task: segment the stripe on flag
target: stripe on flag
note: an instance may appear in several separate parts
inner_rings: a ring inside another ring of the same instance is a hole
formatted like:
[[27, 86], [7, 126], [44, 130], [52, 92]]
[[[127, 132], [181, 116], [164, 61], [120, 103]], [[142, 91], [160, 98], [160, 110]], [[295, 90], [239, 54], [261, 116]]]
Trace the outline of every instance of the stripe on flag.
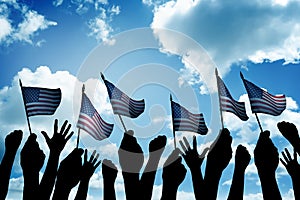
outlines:
[[247, 80], [242, 77], [242, 79], [249, 97], [252, 113], [262, 113], [269, 114], [274, 116], [278, 116], [279, 115], [285, 110], [286, 106], [286, 100], [285, 95], [272, 95], [266, 91], [260, 88], [251, 82]]
[[132, 99], [111, 83], [109, 81], [105, 80], [104, 81], [104, 82], [107, 88], [110, 100], [113, 110], [114, 114], [117, 114], [126, 116], [132, 118], [137, 118], [140, 114], [144, 112], [145, 106], [144, 98], [143, 100], [136, 100]]
[[223, 81], [218, 75], [217, 78], [217, 82], [219, 91], [221, 107], [221, 110], [224, 111], [230, 112], [234, 114], [244, 121], [248, 120], [248, 117], [246, 113], [245, 104], [244, 102], [239, 102], [233, 99], [229, 91]]
[[84, 130], [91, 135], [94, 139], [98, 140], [102, 140], [109, 137], [113, 129], [114, 124], [110, 124], [104, 121], [98, 113], [85, 93], [83, 93], [82, 98], [81, 108], [77, 124], [77, 127], [82, 129]]
[[61, 92], [60, 88], [56, 89], [41, 88], [33, 87], [21, 87], [23, 95], [26, 110], [28, 117], [38, 115], [50, 115], [54, 114], [61, 101]]
[[194, 114], [189, 112], [186, 108], [183, 107], [179, 104], [175, 102], [171, 101], [172, 116], [173, 124], [174, 131], [186, 131], [195, 132], [200, 134], [203, 135], [207, 134], [208, 130], [208, 129], [205, 123], [204, 118], [202, 113], [198, 114]]

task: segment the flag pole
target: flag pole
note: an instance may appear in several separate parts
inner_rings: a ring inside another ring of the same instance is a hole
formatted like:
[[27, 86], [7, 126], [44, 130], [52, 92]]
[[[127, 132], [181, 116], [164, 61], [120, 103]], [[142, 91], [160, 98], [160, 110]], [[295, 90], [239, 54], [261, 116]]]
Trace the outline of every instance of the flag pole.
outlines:
[[[77, 141], [76, 148], [80, 147], [79, 146], [80, 136], [80, 128], [78, 127]], [[82, 90], [82, 96], [81, 100], [82, 102], [84, 92], [85, 90], [85, 86], [83, 83]]]
[[256, 119], [257, 121], [261, 132], [263, 132], [263, 130], [260, 122], [258, 117], [257, 113], [255, 113]]
[[174, 142], [174, 147], [176, 150], [176, 139], [174, 127], [173, 119], [173, 115], [172, 102], [172, 96], [170, 93], [170, 97], [171, 109], [172, 117], [172, 121], [173, 129], [172, 127]]
[[26, 115], [27, 122], [29, 130], [29, 133], [32, 134], [30, 123], [26, 107], [26, 104], [24, 100], [24, 96], [22, 84], [21, 79], [19, 79], [19, 83], [21, 90], [23, 101], [24, 106]]
[[224, 129], [223, 114], [221, 104], [220, 92], [219, 88], [218, 79], [218, 73], [217, 68], [215, 68], [215, 72], [217, 83], [218, 94], [219, 106], [220, 117], [221, 123], [221, 128]]
[[127, 130], [125, 126], [124, 122], [120, 114], [118, 114], [120, 120], [125, 132], [127, 132]]

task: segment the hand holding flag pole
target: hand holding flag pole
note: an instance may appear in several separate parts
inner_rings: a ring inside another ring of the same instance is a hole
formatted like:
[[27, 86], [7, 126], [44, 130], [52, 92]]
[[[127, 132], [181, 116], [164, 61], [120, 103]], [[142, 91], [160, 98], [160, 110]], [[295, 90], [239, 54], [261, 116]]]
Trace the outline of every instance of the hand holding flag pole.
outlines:
[[[218, 84], [217, 83], [218, 93], [219, 107], [220, 117], [221, 123], [221, 127], [223, 131], [224, 128], [223, 116], [222, 109], [221, 100], [220, 93], [220, 89]], [[217, 82], [218, 80], [218, 72], [216, 67], [215, 72]]]
[[29, 130], [30, 136], [32, 133], [30, 123], [28, 113], [26, 107], [25, 99], [24, 96], [22, 84], [21, 79], [19, 79], [19, 83], [21, 90], [23, 102], [25, 110], [27, 122]]

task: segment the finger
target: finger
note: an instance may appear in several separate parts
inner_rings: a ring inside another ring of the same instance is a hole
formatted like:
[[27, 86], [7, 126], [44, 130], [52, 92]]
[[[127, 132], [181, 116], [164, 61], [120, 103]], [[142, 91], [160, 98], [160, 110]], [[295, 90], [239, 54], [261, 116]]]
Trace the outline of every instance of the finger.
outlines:
[[62, 135], [65, 137], [68, 133], [71, 127], [71, 123], [70, 125], [69, 123], [67, 128]]
[[92, 163], [93, 160], [95, 156], [96, 152], [96, 150], [94, 150], [90, 158], [89, 162]]
[[292, 160], [291, 156], [287, 148], [285, 148], [285, 151], [287, 156], [290, 162]]
[[283, 156], [285, 161], [288, 162], [289, 162], [289, 160], [285, 154], [286, 153], [282, 152], [282, 156]]
[[65, 120], [60, 130], [61, 135], [63, 133], [68, 122], [69, 121]]
[[46, 132], [45, 131], [41, 131], [41, 132], [45, 139], [47, 144], [49, 143], [50, 139]]
[[57, 133], [58, 129], [58, 119], [55, 119], [54, 126], [54, 133]]
[[196, 150], [197, 148], [197, 143], [196, 136], [193, 136], [193, 150]]
[[67, 141], [73, 136], [74, 132], [73, 131], [64, 139]]
[[187, 152], [187, 148], [185, 146], [182, 142], [181, 139], [179, 142], [184, 152]]
[[87, 149], [85, 149], [84, 154], [84, 163], [88, 162], [87, 161]]
[[286, 167], [287, 167], [287, 163], [280, 158], [281, 163]]
[[101, 161], [100, 159], [94, 166], [95, 169], [100, 165]]
[[97, 161], [99, 157], [99, 153], [97, 153], [95, 158], [94, 161], [95, 163]]
[[189, 143], [186, 137], [183, 137], [183, 140], [188, 150], [191, 150]]

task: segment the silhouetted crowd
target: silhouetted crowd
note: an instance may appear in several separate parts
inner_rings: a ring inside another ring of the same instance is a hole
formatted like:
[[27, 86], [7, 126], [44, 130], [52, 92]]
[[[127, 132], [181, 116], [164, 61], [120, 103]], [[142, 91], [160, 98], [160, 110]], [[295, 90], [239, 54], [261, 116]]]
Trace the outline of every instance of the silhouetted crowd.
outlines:
[[[57, 119], [54, 124], [54, 132], [51, 139], [45, 131], [41, 131], [50, 151], [43, 177], [39, 180], [39, 173], [45, 161], [45, 155], [38, 145], [36, 134], [30, 134], [21, 150], [20, 161], [24, 179], [23, 194], [23, 199], [28, 200], [38, 199], [47, 200], [51, 198], [55, 200], [64, 200], [68, 198], [72, 188], [79, 184], [75, 199], [80, 200], [86, 199], [90, 180], [97, 167], [100, 165], [99, 154], [94, 151], [88, 158], [88, 151], [77, 147], [59, 163], [60, 155], [66, 144], [73, 134], [70, 130], [71, 124], [66, 120], [59, 130]], [[163, 184], [161, 200], [169, 200], [176, 199], [178, 188], [185, 178], [187, 170], [182, 163], [183, 158], [191, 173], [193, 187], [195, 199], [216, 199], [220, 180], [223, 171], [229, 163], [232, 157], [232, 138], [228, 129], [224, 128], [220, 133], [214, 145], [205, 157], [199, 156], [195, 135], [191, 146], [185, 136], [180, 142], [181, 149], [177, 148], [170, 154], [164, 164], [162, 175]], [[279, 154], [277, 149], [270, 138], [270, 131], [260, 133], [254, 152], [254, 162], [256, 166], [261, 184], [263, 199], [272, 200], [282, 199], [276, 180], [275, 173], [280, 160], [291, 177], [292, 181], [295, 199], [300, 199], [300, 166], [297, 160], [297, 154], [300, 154], [300, 140], [296, 126], [291, 123], [283, 121], [277, 124], [279, 130], [294, 148], [294, 152], [289, 152], [286, 148], [282, 153], [282, 158], [279, 158]], [[134, 136], [134, 132], [130, 130], [125, 133], [122, 140], [118, 151], [119, 161], [124, 182], [126, 199], [131, 200], [139, 199], [148, 200], [152, 199], [153, 187], [158, 166], [167, 141], [166, 136], [159, 136], [149, 142], [149, 158], [143, 172], [140, 172], [145, 160], [142, 149]], [[16, 129], [5, 137], [5, 152], [0, 165], [0, 200], [5, 199], [7, 195], [12, 168], [17, 151], [21, 143], [23, 135], [22, 131]], [[235, 165], [229, 194], [227, 199], [234, 200], [243, 199], [245, 171], [251, 159], [249, 152], [244, 146], [240, 145], [236, 148], [235, 159]], [[105, 158], [102, 162], [103, 190], [103, 200], [116, 200], [116, 195], [114, 186], [118, 171], [116, 165]], [[206, 156], [205, 174], [203, 176], [201, 166]]]

